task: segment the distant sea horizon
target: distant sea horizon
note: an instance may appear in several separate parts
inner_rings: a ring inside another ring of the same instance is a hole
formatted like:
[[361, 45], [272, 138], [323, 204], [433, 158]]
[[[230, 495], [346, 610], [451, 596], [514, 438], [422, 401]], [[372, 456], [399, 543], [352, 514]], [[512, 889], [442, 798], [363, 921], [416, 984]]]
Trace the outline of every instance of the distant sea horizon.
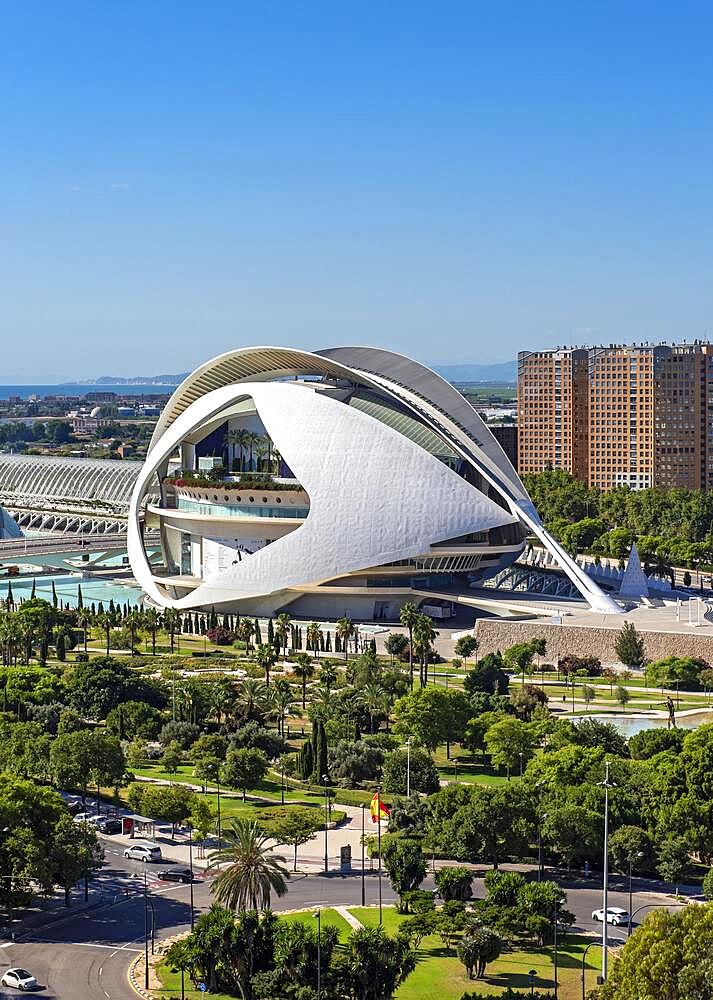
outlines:
[[112, 392], [122, 395], [171, 395], [177, 386], [169, 384], [148, 384], [64, 383], [51, 385], [43, 384], [9, 385], [0, 385], [0, 399], [7, 399], [13, 396], [17, 396], [26, 399], [33, 395], [41, 397], [53, 395], [78, 397], [95, 392]]

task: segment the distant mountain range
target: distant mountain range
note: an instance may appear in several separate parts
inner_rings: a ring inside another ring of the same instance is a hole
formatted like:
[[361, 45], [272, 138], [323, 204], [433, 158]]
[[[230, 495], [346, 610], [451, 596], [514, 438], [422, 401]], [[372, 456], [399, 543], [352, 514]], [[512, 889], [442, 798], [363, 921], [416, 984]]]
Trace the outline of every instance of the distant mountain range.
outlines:
[[146, 385], [169, 386], [177, 386], [186, 378], [189, 373], [186, 373], [170, 375], [169, 374], [149, 376], [122, 377], [118, 376], [103, 376], [93, 379], [86, 379], [73, 381], [65, 384], [78, 385]]
[[[517, 376], [517, 361], [509, 361], [495, 364], [432, 364], [431, 367], [445, 378], [452, 382], [494, 382], [515, 383]], [[190, 374], [186, 372], [182, 374], [126, 377], [112, 376], [102, 376], [95, 379], [79, 380], [70, 384], [89, 385], [140, 385], [177, 386]]]
[[514, 383], [517, 379], [517, 361], [511, 361], [492, 364], [432, 364], [431, 367], [445, 378], [451, 382], [495, 382]]

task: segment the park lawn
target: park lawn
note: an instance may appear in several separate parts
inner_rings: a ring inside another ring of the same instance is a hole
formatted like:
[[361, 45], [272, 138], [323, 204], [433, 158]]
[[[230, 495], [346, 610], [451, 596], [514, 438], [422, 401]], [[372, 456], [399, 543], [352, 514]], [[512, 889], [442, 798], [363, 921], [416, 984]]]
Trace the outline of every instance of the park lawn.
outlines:
[[445, 747], [439, 747], [435, 754], [435, 760], [440, 779], [450, 783], [479, 784], [493, 786], [501, 785], [507, 781], [506, 773], [494, 768], [487, 762], [483, 762], [481, 755], [475, 756], [461, 751], [457, 745], [452, 745], [450, 761], [446, 756]]
[[[161, 1000], [170, 1000], [181, 996], [181, 972], [174, 972], [162, 962], [156, 965], [156, 973], [162, 985], [161, 989], [155, 989], [150, 992], [152, 996]], [[198, 1000], [210, 995], [211, 1000], [236, 1000], [233, 996], [222, 993], [217, 994], [213, 993], [208, 994], [202, 991], [192, 989], [190, 979], [186, 975], [185, 980], [185, 1000]]]
[[[337, 930], [340, 942], [345, 942], [351, 934], [352, 929], [345, 919], [332, 908], [320, 909], [320, 921], [322, 929], [334, 926]], [[304, 924], [312, 926], [316, 929], [317, 922], [314, 915], [318, 908], [280, 915], [280, 919], [290, 922]]]
[[[419, 1000], [426, 997], [438, 996], [440, 1000], [458, 1000], [467, 990], [499, 993], [508, 988], [525, 989], [530, 987], [529, 970], [535, 970], [534, 988], [542, 990], [554, 988], [552, 947], [519, 949], [503, 953], [499, 959], [488, 966], [485, 978], [480, 981], [468, 980], [464, 967], [453, 951], [447, 953], [440, 937], [432, 934], [424, 939], [418, 952], [417, 967], [395, 994], [397, 1000]], [[581, 994], [581, 960], [583, 951], [592, 939], [579, 935], [566, 935], [558, 955], [560, 994], [561, 1000], [576, 1000]], [[400, 915], [395, 907], [389, 906], [382, 909], [382, 925], [387, 933], [393, 935], [408, 916]], [[368, 928], [379, 925], [379, 907], [349, 907], [349, 911]], [[591, 971], [591, 988], [595, 985], [596, 972], [601, 962], [599, 946], [592, 946], [587, 953], [586, 968]]]
[[[175, 783], [186, 783], [200, 787], [200, 781], [193, 775], [193, 764], [181, 764], [175, 773], [167, 772], [158, 764], [148, 764], [139, 768], [134, 768], [134, 773], [138, 776]], [[248, 789], [248, 794], [271, 800], [274, 803], [281, 803], [281, 790], [279, 781], [267, 777], [254, 789]], [[285, 787], [285, 801], [297, 802], [311, 804], [305, 800], [305, 793], [299, 789], [291, 790], [286, 780]], [[241, 792], [237, 792], [233, 789], [224, 792], [221, 788], [221, 805], [224, 796], [237, 795], [243, 796]], [[209, 788], [215, 783], [209, 782]]]

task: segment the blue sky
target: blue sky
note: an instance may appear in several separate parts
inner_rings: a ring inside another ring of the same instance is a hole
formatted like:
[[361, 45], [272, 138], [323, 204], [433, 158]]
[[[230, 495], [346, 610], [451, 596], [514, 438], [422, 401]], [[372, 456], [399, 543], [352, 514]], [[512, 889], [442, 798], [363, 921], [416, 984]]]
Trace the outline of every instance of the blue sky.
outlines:
[[518, 349], [563, 343], [712, 336], [713, 160], [711, 39], [713, 11], [709, 4], [595, 3], [448, 3], [204, 2], [26, 2], [0, 10], [0, 321], [2, 382], [183, 370], [220, 351], [256, 342], [316, 347], [361, 342], [405, 351], [425, 361], [486, 362], [509, 359]]

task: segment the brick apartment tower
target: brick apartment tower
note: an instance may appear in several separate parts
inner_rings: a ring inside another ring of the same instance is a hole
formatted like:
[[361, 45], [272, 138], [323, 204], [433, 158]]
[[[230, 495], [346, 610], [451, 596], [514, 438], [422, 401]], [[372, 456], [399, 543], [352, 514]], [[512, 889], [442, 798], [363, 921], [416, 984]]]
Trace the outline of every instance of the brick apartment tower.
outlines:
[[561, 469], [586, 482], [588, 478], [588, 351], [584, 349], [563, 349], [561, 350], [535, 352], [523, 351], [518, 353], [518, 468], [520, 473], [537, 473], [549, 468]]
[[614, 345], [583, 350], [520, 352], [518, 379], [518, 439], [520, 472], [537, 472], [547, 468], [562, 468], [603, 491], [626, 485], [635, 490], [648, 487], [713, 489], [713, 344], [683, 344], [672, 346], [636, 346]]

